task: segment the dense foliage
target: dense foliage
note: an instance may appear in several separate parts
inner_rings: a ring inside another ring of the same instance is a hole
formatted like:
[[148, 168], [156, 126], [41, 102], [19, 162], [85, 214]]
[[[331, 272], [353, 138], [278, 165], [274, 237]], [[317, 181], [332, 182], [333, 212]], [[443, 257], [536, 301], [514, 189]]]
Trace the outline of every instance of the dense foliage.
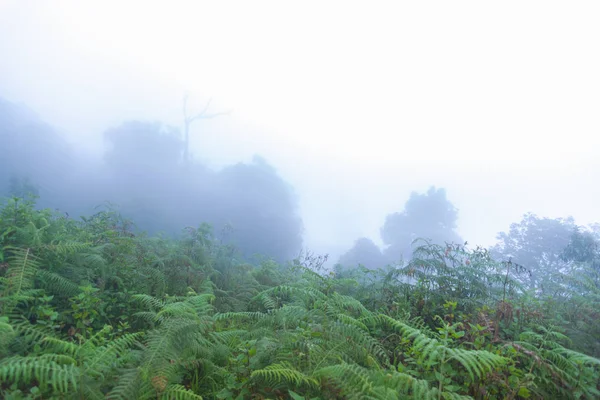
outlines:
[[[121, 214], [134, 221], [138, 228], [154, 234], [163, 233], [175, 236], [182, 227], [208, 222], [214, 227], [221, 239], [235, 245], [239, 252], [250, 259], [255, 253], [266, 254], [281, 262], [296, 256], [302, 248], [303, 223], [299, 213], [297, 197], [292, 188], [266, 160], [256, 155], [250, 162], [238, 163], [217, 169], [207, 166], [204, 160], [190, 159], [194, 154], [185, 152], [185, 143], [178, 129], [158, 122], [126, 121], [107, 130], [104, 135], [106, 149], [100, 154], [93, 156], [66, 142], [60, 135], [60, 130], [55, 129], [26, 107], [0, 99], [0, 196], [21, 196], [29, 192], [39, 193], [39, 206], [66, 210], [73, 215], [89, 215], [97, 205], [109, 200], [120, 207]], [[220, 233], [224, 228], [226, 235]]]
[[234, 248], [216, 239], [208, 225], [186, 228], [178, 241], [132, 233], [129, 222], [108, 208], [80, 221], [46, 209], [36, 211], [33, 201], [13, 197], [0, 210], [0, 397], [7, 399], [344, 399], [591, 399], [599, 397], [600, 287], [597, 246], [592, 237], [580, 232], [573, 236], [562, 257], [569, 268], [555, 271], [552, 291], [529, 290], [528, 270], [510, 261], [495, 261], [485, 249], [424, 243], [417, 248], [409, 262], [389, 268], [324, 271], [323, 258], [307, 254], [283, 265], [266, 259], [254, 266], [240, 261]]

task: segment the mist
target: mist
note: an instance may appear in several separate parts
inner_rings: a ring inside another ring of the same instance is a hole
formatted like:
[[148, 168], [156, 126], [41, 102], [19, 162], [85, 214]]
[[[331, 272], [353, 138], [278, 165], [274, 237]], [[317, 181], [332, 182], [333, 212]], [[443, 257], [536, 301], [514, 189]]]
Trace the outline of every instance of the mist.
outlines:
[[[0, 195], [22, 193], [24, 185], [39, 191], [39, 206], [58, 209], [73, 218], [94, 213], [101, 207], [116, 207], [142, 231], [178, 235], [185, 227], [209, 223], [215, 235], [235, 245], [243, 258], [260, 254], [284, 262], [305, 249], [329, 255], [332, 263], [390, 264], [411, 257], [411, 241], [417, 237], [504, 249], [512, 225], [532, 221], [529, 212], [543, 221], [573, 218], [573, 224], [586, 226], [599, 221], [595, 206], [599, 199], [597, 150], [600, 57], [593, 51], [600, 33], [595, 21], [599, 6], [592, 2], [569, 7], [537, 2], [485, 6], [477, 3], [441, 4], [435, 13], [423, 5], [384, 5], [368, 8], [326, 5], [289, 6], [274, 2], [229, 5], [198, 2], [174, 2], [165, 7], [139, 2], [106, 2], [93, 6], [77, 2], [5, 1], [0, 6]], [[188, 93], [188, 113], [223, 113], [190, 124], [189, 161], [185, 160], [183, 97]]]
[[0, 0], [0, 399], [386, 399], [600, 399], [600, 175], [600, 51], [600, 3], [531, 1], [395, 2], [171, 1], [112, 0], [92, 1]]

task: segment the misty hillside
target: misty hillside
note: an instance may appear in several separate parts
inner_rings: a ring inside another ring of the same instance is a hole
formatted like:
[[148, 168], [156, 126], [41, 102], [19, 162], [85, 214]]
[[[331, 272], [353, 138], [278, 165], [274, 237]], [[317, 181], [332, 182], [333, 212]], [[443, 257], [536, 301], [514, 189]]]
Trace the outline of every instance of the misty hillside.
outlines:
[[118, 208], [124, 216], [135, 220], [137, 228], [153, 233], [177, 234], [182, 227], [206, 222], [214, 226], [219, 236], [224, 229], [230, 228], [226, 240], [234, 243], [246, 258], [258, 254], [267, 254], [281, 261], [296, 256], [302, 247], [302, 222], [298, 214], [296, 195], [291, 187], [278, 176], [276, 170], [260, 157], [255, 157], [252, 163], [239, 163], [216, 171], [198, 163], [183, 166], [182, 157], [184, 143], [178, 130], [156, 122], [128, 121], [105, 131], [106, 150], [100, 163], [87, 161], [75, 148], [68, 146], [56, 129], [46, 124], [27, 108], [2, 100], [0, 104], [0, 138], [3, 144], [0, 171], [0, 195], [23, 194], [24, 184], [40, 196], [40, 205], [58, 209], [76, 217], [90, 214], [95, 208], [108, 202]]
[[497, 236], [498, 243], [489, 249], [469, 247], [456, 231], [459, 213], [443, 188], [432, 187], [425, 193], [413, 192], [400, 211], [388, 215], [380, 229], [383, 248], [364, 236], [330, 266], [327, 255], [316, 255], [302, 247], [303, 227], [295, 191], [262, 156], [216, 170], [197, 162], [184, 160], [185, 144], [178, 129], [158, 122], [126, 121], [105, 131], [106, 148], [101, 160], [87, 159], [28, 108], [3, 101], [0, 105], [0, 138], [3, 143], [0, 221], [0, 393], [6, 399], [79, 398], [243, 399], [247, 398], [308, 399], [373, 398], [377, 399], [590, 398], [600, 397], [600, 317], [600, 231], [597, 225], [578, 226], [572, 218], [549, 219], [529, 213]]
[[[75, 148], [66, 143], [59, 131], [45, 123], [27, 108], [3, 100], [0, 104], [0, 133], [5, 142], [0, 195], [26, 195], [29, 190], [40, 197], [39, 206], [54, 208], [73, 216], [89, 215], [98, 207], [116, 207], [124, 217], [134, 220], [138, 231], [176, 235], [183, 226], [209, 223], [221, 240], [235, 245], [243, 257], [250, 259], [256, 255], [272, 257], [280, 262], [296, 257], [302, 249], [303, 225], [294, 188], [278, 176], [276, 169], [260, 156], [254, 156], [252, 163], [241, 163], [214, 170], [198, 162], [184, 162], [185, 143], [178, 129], [158, 122], [127, 121], [104, 132], [106, 147], [101, 161], [89, 160]], [[446, 197], [446, 190], [431, 188], [424, 194], [413, 193], [405, 205], [404, 211], [390, 214], [380, 231], [385, 247], [380, 249], [366, 238], [361, 239], [338, 260], [348, 266], [369, 265], [373, 268], [411, 257], [413, 241], [421, 237], [439, 244], [463, 241], [456, 231], [458, 216], [457, 210]]]
[[0, 400], [600, 400], [600, 119], [599, 1], [551, 2], [541, 0], [489, 2], [245, 2], [106, 0], [99, 2], [80, 1], [0, 0]]

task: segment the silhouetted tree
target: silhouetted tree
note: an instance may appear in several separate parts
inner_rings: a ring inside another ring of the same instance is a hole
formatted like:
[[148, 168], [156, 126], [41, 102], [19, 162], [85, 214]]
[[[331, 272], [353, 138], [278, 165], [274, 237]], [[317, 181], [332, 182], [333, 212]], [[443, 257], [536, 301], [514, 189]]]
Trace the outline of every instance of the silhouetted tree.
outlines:
[[105, 161], [109, 171], [108, 178], [105, 183], [105, 198], [121, 206], [121, 210], [130, 217], [138, 221], [142, 229], [175, 231], [175, 227], [169, 225], [169, 210], [176, 211], [178, 202], [184, 188], [179, 178], [181, 153], [183, 146], [177, 129], [154, 122], [129, 121], [106, 131], [105, 136], [110, 145], [105, 155]]
[[347, 268], [357, 267], [359, 264], [371, 269], [375, 269], [385, 267], [386, 261], [380, 249], [371, 239], [362, 237], [356, 240], [352, 248], [340, 257], [338, 263]]
[[218, 179], [220, 197], [219, 201], [220, 207], [218, 214], [222, 217], [218, 223], [222, 227], [228, 222], [232, 228], [231, 237], [242, 253], [249, 256], [255, 253], [261, 253], [281, 261], [295, 257], [302, 246], [302, 233], [303, 227], [301, 218], [297, 214], [297, 202], [291, 187], [277, 175], [276, 170], [260, 157], [255, 157], [252, 164], [245, 164], [241, 163], [224, 169], [219, 173]]
[[545, 282], [550, 282], [559, 270], [565, 266], [565, 260], [561, 257], [571, 238], [576, 226], [573, 217], [564, 219], [560, 218], [553, 219], [539, 217], [532, 213], [526, 213], [521, 222], [511, 224], [509, 232], [498, 233], [497, 239], [500, 241], [490, 249], [491, 254], [497, 258], [505, 260], [510, 259], [528, 269], [530, 273], [526, 283], [529, 288], [539, 288]]
[[434, 243], [441, 244], [445, 242], [462, 242], [461, 238], [455, 231], [458, 211], [447, 199], [445, 189], [432, 187], [426, 194], [420, 194], [413, 192], [405, 205], [405, 211], [388, 215], [380, 232], [384, 243], [389, 246], [384, 252], [386, 259], [391, 262], [398, 262], [402, 257], [409, 258], [412, 253], [411, 243], [418, 238], [428, 239]]
[[164, 125], [158, 122], [127, 121], [117, 127], [106, 131], [105, 137], [111, 145], [106, 154], [105, 158], [109, 166], [118, 173], [137, 177], [147, 174], [154, 174], [173, 173], [179, 164], [180, 156], [183, 149], [183, 143], [180, 138], [179, 131], [175, 128]]
[[600, 238], [597, 232], [582, 229], [581, 227], [576, 226], [573, 231], [570, 237], [569, 242], [561, 254], [561, 258], [566, 261], [571, 261], [581, 263], [597, 263], [600, 259]]
[[67, 182], [74, 168], [74, 160], [72, 152], [65, 140], [52, 127], [41, 120], [39, 116], [25, 106], [14, 104], [0, 98], [0, 195], [8, 195], [10, 191], [22, 192], [25, 182], [29, 191], [35, 189], [43, 198], [37, 203], [41, 206], [50, 206], [55, 207], [72, 193]]

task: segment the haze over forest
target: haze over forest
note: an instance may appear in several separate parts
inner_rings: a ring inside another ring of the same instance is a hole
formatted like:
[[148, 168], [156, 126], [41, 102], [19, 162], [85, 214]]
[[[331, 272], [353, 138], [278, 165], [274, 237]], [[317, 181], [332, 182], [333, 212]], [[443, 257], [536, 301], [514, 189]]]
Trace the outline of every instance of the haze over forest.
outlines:
[[600, 134], [600, 5], [599, 1], [405, 2], [161, 1], [0, 0], [0, 398], [8, 400], [68, 399], [153, 400], [498, 400], [600, 399]]
[[[234, 242], [246, 257], [258, 253], [281, 261], [295, 257], [302, 248], [331, 256], [330, 260], [374, 265], [396, 262], [410, 256], [410, 243], [416, 236], [493, 247], [513, 223], [531, 224], [561, 222], [561, 226], [590, 225], [600, 220], [594, 208], [599, 198], [597, 149], [600, 56], [591, 50], [600, 35], [593, 13], [539, 2], [520, 4], [516, 14], [506, 5], [484, 7], [476, 3], [440, 4], [434, 13], [423, 5], [371, 7], [320, 5], [318, 12], [308, 5], [293, 7], [274, 2], [236, 5], [234, 13], [226, 4], [172, 2], [168, 9], [144, 2], [105, 2], [93, 6], [79, 2], [5, 1], [0, 4], [0, 135], [0, 194], [16, 194], [29, 184], [40, 192], [39, 205], [58, 209], [77, 219], [110, 202], [145, 231], [178, 234], [183, 228], [208, 222], [222, 240]], [[183, 97], [188, 92], [187, 115], [219, 113], [215, 117], [190, 123], [189, 162], [185, 161]], [[565, 236], [551, 232], [562, 247]]]

